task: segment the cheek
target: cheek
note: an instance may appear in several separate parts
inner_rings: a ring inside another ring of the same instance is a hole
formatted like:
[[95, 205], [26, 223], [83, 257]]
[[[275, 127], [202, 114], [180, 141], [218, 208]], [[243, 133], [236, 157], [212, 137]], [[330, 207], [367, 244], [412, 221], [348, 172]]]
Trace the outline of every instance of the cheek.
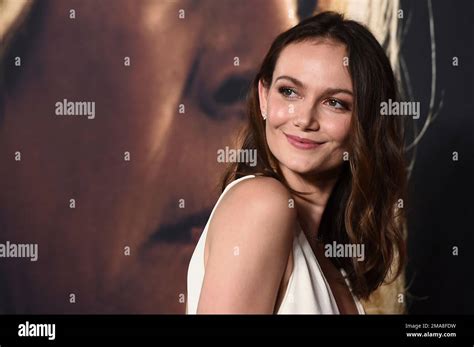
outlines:
[[276, 128], [282, 125], [288, 121], [291, 117], [292, 113], [290, 112], [294, 110], [295, 106], [279, 97], [279, 95], [272, 93], [269, 98], [268, 103], [268, 113], [269, 117], [267, 118], [267, 122], [271, 127]]
[[350, 117], [341, 115], [340, 117], [338, 116], [334, 117], [326, 123], [325, 132], [335, 141], [340, 143], [344, 143], [347, 139], [349, 135], [350, 126], [350, 122], [351, 118]]

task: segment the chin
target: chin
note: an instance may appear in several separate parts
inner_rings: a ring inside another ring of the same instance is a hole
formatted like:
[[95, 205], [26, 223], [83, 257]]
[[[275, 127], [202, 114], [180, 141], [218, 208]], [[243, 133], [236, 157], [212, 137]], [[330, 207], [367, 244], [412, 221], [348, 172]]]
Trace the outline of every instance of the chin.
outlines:
[[291, 164], [285, 165], [289, 170], [295, 173], [302, 175], [307, 175], [314, 174], [318, 172], [319, 172], [317, 165], [309, 165], [306, 163], [298, 163], [292, 162]]

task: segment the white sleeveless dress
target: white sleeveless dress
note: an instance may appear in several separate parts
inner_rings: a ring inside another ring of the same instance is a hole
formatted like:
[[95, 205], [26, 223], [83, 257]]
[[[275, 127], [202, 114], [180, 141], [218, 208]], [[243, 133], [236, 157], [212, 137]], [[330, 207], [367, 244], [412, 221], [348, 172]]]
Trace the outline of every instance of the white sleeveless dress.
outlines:
[[[307, 239], [304, 233], [300, 228], [293, 241], [293, 258], [294, 262], [293, 271], [288, 282], [284, 297], [276, 314], [340, 314], [339, 310], [329, 285], [326, 279]], [[255, 177], [254, 175], [248, 175], [235, 180], [228, 185], [222, 193], [212, 211], [208, 221], [200, 237], [189, 264], [187, 276], [187, 314], [196, 314], [205, 272], [204, 261], [204, 250], [206, 237], [210, 221], [215, 211], [217, 206], [227, 191], [239, 182], [243, 180]], [[354, 300], [359, 314], [365, 314], [364, 310], [359, 300], [353, 295]], [[345, 275], [344, 270], [340, 269], [343, 275], [352, 294], [351, 285]]]

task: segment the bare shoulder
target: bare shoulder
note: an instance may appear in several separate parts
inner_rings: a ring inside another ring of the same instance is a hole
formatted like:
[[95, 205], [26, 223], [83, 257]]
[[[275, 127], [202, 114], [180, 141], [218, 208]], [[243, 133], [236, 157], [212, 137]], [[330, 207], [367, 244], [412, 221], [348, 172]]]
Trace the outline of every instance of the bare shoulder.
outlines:
[[281, 281], [286, 268], [293, 241], [296, 217], [296, 212], [289, 203], [291, 195], [284, 185], [275, 179], [266, 177], [258, 177], [244, 180], [229, 189], [218, 205], [209, 226], [207, 238], [208, 246], [208, 260], [206, 264], [205, 275], [198, 312], [272, 313]]
[[272, 228], [275, 224], [282, 225], [273, 230], [280, 230], [282, 233], [293, 228], [284, 228], [293, 224], [296, 219], [296, 213], [291, 203], [290, 205], [291, 194], [283, 184], [274, 178], [266, 177], [255, 177], [255, 178], [243, 180], [232, 187], [228, 190], [216, 209], [214, 219], [211, 224], [215, 221], [215, 226], [220, 223], [240, 225], [249, 221], [256, 223], [262, 223], [261, 228], [261, 232], [254, 236], [259, 237], [266, 237], [265, 231], [269, 229], [272, 237], [276, 236], [274, 232], [271, 232]]
[[294, 213], [294, 209], [289, 207], [289, 199], [291, 199], [291, 195], [284, 185], [276, 179], [269, 177], [256, 177], [251, 179], [247, 179], [238, 183], [229, 190], [221, 201], [222, 209], [224, 210], [234, 208], [243, 208], [252, 214], [252, 208], [258, 209], [265, 208], [267, 214], [277, 214], [282, 213], [286, 216], [291, 217]]

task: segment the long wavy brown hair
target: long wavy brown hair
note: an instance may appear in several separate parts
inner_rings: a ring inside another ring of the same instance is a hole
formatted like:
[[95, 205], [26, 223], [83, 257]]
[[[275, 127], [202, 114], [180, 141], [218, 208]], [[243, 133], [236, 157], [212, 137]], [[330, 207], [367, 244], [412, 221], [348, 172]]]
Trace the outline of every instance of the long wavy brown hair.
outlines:
[[395, 280], [405, 270], [406, 246], [404, 231], [405, 217], [403, 208], [399, 208], [406, 199], [407, 173], [404, 146], [404, 123], [400, 116], [382, 116], [380, 112], [381, 102], [399, 100], [397, 86], [391, 66], [383, 48], [368, 29], [358, 22], [345, 19], [340, 13], [324, 12], [305, 20], [281, 34], [275, 39], [266, 55], [252, 84], [247, 99], [247, 112], [248, 122], [239, 137], [239, 148], [257, 151], [257, 165], [251, 167], [245, 163], [231, 163], [222, 180], [222, 189], [235, 179], [249, 174], [273, 177], [283, 183], [292, 193], [304, 198], [304, 193], [291, 189], [283, 176], [277, 160], [270, 151], [265, 137], [265, 123], [261, 116], [258, 92], [258, 84], [260, 80], [266, 87], [271, 86], [274, 68], [282, 50], [290, 44], [325, 38], [346, 45], [349, 61], [348, 65], [354, 92], [354, 110], [349, 133], [349, 160], [343, 162], [343, 168], [324, 211], [318, 233], [324, 243], [353, 244], [365, 244], [365, 261], [358, 261], [354, 258], [331, 258], [334, 264], [347, 272], [355, 296], [365, 299], [381, 285]]

